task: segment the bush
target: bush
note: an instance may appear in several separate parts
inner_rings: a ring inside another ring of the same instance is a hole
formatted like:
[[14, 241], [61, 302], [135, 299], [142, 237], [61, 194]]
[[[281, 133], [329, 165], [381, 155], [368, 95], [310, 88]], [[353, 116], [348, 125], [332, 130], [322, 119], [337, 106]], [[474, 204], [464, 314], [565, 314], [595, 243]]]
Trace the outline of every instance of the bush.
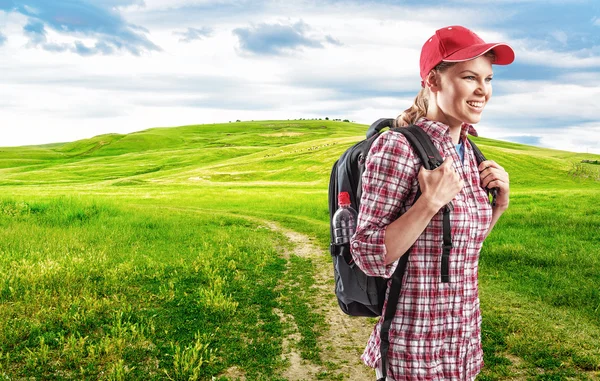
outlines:
[[568, 173], [574, 177], [585, 178], [589, 178], [595, 180], [600, 181], [600, 171], [594, 170], [582, 163], [573, 163], [572, 166]]

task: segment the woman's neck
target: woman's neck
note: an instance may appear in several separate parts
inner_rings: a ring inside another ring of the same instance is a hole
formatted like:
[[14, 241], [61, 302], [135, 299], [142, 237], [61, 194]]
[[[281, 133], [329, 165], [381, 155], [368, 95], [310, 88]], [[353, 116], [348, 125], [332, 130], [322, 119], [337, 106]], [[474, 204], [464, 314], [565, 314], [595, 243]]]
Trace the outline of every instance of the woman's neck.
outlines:
[[446, 116], [441, 109], [434, 104], [430, 104], [430, 106], [427, 112], [426, 118], [430, 120], [439, 122], [444, 124], [449, 127], [449, 133], [451, 137], [454, 144], [458, 144], [460, 139], [461, 130], [462, 126], [462, 122], [458, 121]]

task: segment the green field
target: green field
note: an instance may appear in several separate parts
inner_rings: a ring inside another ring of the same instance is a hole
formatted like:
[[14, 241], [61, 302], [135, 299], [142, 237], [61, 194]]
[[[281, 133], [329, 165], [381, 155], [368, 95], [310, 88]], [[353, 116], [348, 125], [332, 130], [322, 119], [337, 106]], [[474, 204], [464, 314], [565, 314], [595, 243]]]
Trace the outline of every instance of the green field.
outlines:
[[[126, 135], [108, 134], [81, 141], [43, 146], [0, 148], [0, 322], [0, 380], [292, 380], [290, 351], [299, 354], [301, 367], [314, 370], [306, 379], [345, 380], [353, 377], [345, 361], [333, 361], [325, 337], [336, 336], [319, 304], [335, 305], [331, 280], [324, 282], [316, 275], [329, 270], [327, 187], [331, 165], [347, 147], [361, 139], [367, 126], [346, 122], [296, 120], [249, 122], [151, 129]], [[482, 151], [506, 168], [511, 178], [511, 205], [485, 243], [481, 254], [480, 283], [486, 368], [478, 380], [600, 380], [600, 167], [580, 160], [598, 160], [600, 156], [551, 150], [475, 137]], [[321, 251], [318, 257], [294, 255], [295, 245], [271, 223], [308, 237]], [[349, 357], [357, 358], [363, 348], [345, 347]]]

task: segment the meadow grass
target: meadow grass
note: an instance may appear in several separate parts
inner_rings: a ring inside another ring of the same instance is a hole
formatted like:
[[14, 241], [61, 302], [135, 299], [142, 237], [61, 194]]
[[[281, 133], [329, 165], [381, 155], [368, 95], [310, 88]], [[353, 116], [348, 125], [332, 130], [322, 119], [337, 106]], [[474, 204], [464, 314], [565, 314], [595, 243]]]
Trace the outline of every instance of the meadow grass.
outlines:
[[222, 372], [231, 364], [242, 363], [249, 377], [270, 379], [279, 364], [282, 326], [272, 309], [278, 305], [274, 289], [283, 272], [284, 261], [274, 247], [281, 240], [269, 230], [235, 217], [170, 210], [124, 209], [105, 200], [59, 198], [47, 201], [30, 202], [5, 200], [1, 203], [0, 222], [2, 226], [0, 292], [0, 370], [9, 376], [54, 379], [111, 378], [118, 369], [134, 379], [203, 379]]
[[[0, 201], [0, 375], [12, 379], [231, 379], [226, 371], [237, 368], [247, 380], [283, 380], [282, 337], [289, 329], [275, 311], [291, 315], [301, 337], [297, 348], [305, 362], [322, 364], [320, 343], [324, 317], [315, 312], [314, 267], [309, 259], [282, 256], [285, 239], [256, 220], [272, 221], [313, 238], [327, 256], [328, 232], [327, 184], [332, 163], [350, 145], [361, 139], [366, 126], [331, 121], [267, 121], [152, 129], [128, 135], [111, 134], [66, 144], [0, 149], [0, 186], [4, 191]], [[600, 368], [600, 295], [599, 280], [600, 206], [596, 203], [600, 182], [588, 174], [597, 167], [575, 170], [580, 161], [598, 156], [548, 150], [477, 137], [481, 150], [509, 170], [512, 187], [511, 206], [485, 243], [480, 260], [480, 288], [483, 316], [483, 339], [486, 366], [480, 380], [524, 379], [541, 380], [596, 379]]]

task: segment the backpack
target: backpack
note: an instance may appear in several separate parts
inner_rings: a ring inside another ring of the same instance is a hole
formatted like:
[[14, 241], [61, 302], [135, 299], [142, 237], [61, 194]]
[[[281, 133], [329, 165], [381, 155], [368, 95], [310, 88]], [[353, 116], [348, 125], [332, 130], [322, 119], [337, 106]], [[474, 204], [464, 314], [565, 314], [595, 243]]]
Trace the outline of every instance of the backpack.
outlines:
[[[348, 148], [333, 165], [329, 181], [330, 249], [334, 266], [335, 291], [338, 303], [343, 312], [351, 316], [377, 317], [381, 316], [389, 279], [366, 275], [353, 261], [349, 244], [335, 244], [332, 218], [338, 207], [338, 193], [349, 192], [352, 207], [359, 213], [362, 190], [362, 175], [365, 169], [365, 162], [370, 148], [383, 129], [388, 128], [395, 133], [402, 133], [406, 138], [426, 169], [433, 170], [442, 164], [443, 160], [430, 138], [420, 127], [414, 125], [393, 129], [394, 119], [381, 118], [368, 128], [365, 139]], [[387, 354], [389, 347], [389, 329], [396, 311], [403, 276], [406, 269], [410, 248], [400, 259], [395, 271], [391, 278], [388, 301], [381, 330], [381, 352], [383, 380], [385, 380], [387, 369]], [[450, 209], [447, 205], [443, 211], [443, 244], [441, 282], [449, 282], [449, 255], [452, 246], [450, 220]], [[469, 140], [474, 152], [478, 164], [486, 160], [482, 153], [473, 142]], [[491, 191], [495, 202], [495, 189]], [[418, 190], [415, 200], [420, 196], [420, 190]]]

